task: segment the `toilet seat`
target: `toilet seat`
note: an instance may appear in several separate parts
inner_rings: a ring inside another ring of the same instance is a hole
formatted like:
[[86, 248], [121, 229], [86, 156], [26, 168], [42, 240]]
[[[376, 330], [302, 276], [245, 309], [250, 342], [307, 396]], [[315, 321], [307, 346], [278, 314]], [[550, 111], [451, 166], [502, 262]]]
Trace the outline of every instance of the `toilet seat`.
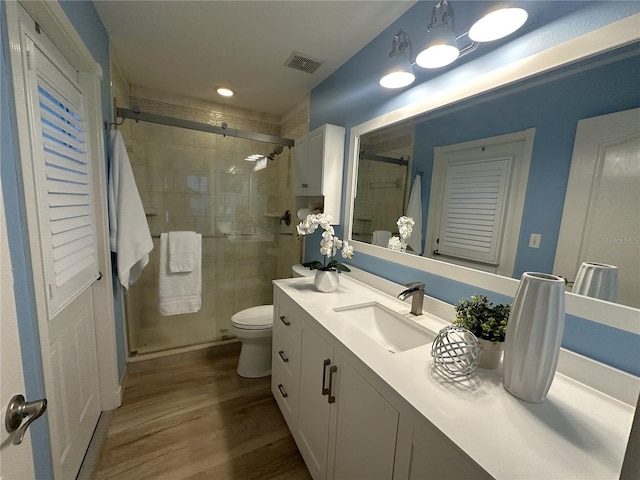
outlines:
[[239, 329], [246, 330], [265, 330], [273, 327], [273, 305], [263, 305], [249, 308], [232, 315], [231, 320], [233, 326]]

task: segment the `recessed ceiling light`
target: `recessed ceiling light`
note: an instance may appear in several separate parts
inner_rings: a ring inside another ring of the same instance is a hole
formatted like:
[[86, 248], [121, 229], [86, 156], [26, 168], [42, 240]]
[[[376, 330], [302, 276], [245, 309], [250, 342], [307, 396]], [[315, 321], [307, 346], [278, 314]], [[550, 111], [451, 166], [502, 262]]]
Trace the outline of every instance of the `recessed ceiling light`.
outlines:
[[224, 87], [218, 87], [216, 90], [217, 93], [222, 96], [229, 97], [233, 96], [235, 94], [234, 93], [231, 89]]

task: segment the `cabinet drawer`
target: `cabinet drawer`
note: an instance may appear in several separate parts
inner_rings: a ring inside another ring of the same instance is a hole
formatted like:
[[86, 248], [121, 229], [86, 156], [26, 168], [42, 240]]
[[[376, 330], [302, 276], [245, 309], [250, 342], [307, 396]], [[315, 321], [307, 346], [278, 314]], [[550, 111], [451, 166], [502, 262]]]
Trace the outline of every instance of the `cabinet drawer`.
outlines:
[[274, 360], [272, 367], [272, 375], [271, 390], [285, 419], [290, 430], [293, 431], [297, 428], [298, 402], [299, 396], [299, 388], [297, 378], [292, 375], [283, 362]]
[[294, 346], [290, 343], [286, 337], [283, 339], [274, 339], [273, 346], [272, 365], [278, 364], [282, 366], [293, 378], [297, 379], [299, 375], [300, 361], [300, 350], [298, 345]]
[[286, 297], [281, 296], [277, 296], [274, 305], [274, 332], [273, 330], [274, 342], [278, 341], [282, 343], [286, 342], [298, 349], [301, 341], [302, 321], [302, 313], [299, 308], [291, 300]]

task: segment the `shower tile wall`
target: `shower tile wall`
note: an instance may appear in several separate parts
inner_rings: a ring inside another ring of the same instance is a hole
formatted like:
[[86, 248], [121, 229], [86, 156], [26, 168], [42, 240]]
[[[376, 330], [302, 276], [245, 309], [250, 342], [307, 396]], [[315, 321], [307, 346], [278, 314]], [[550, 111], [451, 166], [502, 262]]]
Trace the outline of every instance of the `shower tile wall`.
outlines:
[[[354, 238], [370, 243], [372, 239], [372, 232], [376, 230], [387, 230], [397, 234], [397, 219], [404, 214], [403, 209], [407, 195], [405, 182], [408, 171], [406, 167], [377, 161], [361, 160], [358, 167], [357, 200], [354, 211], [354, 222], [353, 231]], [[393, 133], [389, 135], [381, 135], [364, 139], [369, 142], [362, 144], [367, 153], [394, 158], [410, 158], [412, 152], [413, 138], [412, 133]]]
[[295, 234], [295, 222], [289, 226], [279, 223], [279, 216], [294, 205], [291, 189], [291, 153], [288, 148], [264, 169], [253, 173], [254, 164], [243, 159], [253, 153], [269, 154], [275, 145], [166, 126], [129, 120], [121, 127], [152, 235], [175, 230], [192, 230], [205, 235], [233, 235], [221, 238], [203, 238], [203, 306], [199, 313], [162, 317], [158, 311], [158, 295], [159, 239], [155, 237], [149, 265], [125, 297], [130, 349], [140, 354], [211, 342], [230, 337], [230, 318], [233, 313], [248, 307], [272, 302], [272, 279], [290, 276], [291, 265], [300, 261], [300, 243]]

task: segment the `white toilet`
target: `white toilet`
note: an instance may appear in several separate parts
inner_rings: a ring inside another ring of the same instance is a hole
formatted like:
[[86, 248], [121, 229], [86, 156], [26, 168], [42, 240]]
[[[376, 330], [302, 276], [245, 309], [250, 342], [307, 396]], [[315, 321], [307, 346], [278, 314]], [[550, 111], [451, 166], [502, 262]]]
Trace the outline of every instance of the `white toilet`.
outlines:
[[[241, 341], [242, 345], [237, 370], [238, 376], [249, 378], [259, 378], [271, 375], [271, 362], [273, 319], [273, 305], [262, 305], [249, 308], [236, 313], [231, 318], [231, 329], [236, 338]], [[312, 276], [316, 273], [301, 265], [302, 264], [292, 265], [292, 277]]]

